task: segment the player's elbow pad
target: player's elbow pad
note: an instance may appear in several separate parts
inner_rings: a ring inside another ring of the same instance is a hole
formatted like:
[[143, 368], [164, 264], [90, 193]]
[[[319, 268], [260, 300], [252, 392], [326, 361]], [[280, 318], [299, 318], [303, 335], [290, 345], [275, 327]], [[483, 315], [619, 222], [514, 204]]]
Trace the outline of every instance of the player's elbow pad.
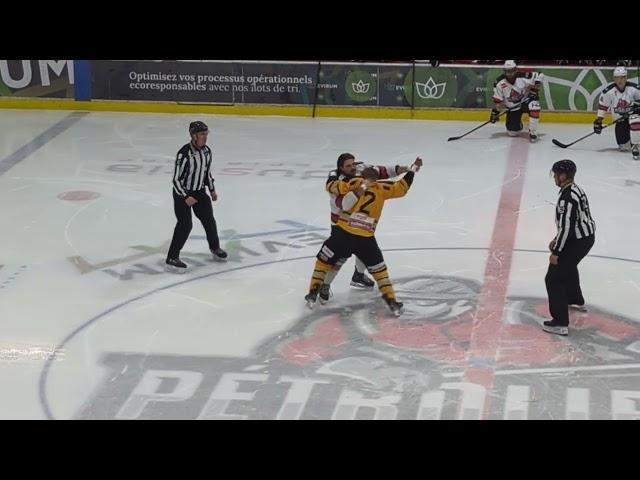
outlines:
[[415, 173], [412, 171], [410, 170], [405, 174], [404, 179], [407, 183], [410, 187], [412, 183], [414, 178]]

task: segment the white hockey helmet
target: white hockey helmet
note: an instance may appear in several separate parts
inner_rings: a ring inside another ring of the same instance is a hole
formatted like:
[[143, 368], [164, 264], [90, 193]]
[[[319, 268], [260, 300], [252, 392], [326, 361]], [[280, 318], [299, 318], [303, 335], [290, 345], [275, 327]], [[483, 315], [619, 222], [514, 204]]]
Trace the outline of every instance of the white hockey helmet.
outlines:
[[627, 77], [627, 69], [623, 66], [619, 66], [617, 67], [616, 67], [613, 73], [613, 77]]
[[517, 65], [515, 61], [513, 60], [506, 60], [503, 67], [504, 70], [507, 71], [513, 70], [517, 68]]

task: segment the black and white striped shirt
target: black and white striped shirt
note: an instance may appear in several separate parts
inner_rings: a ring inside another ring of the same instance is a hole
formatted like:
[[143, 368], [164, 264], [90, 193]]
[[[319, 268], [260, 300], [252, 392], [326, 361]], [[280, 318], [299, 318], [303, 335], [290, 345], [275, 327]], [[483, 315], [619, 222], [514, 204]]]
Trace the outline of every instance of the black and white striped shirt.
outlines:
[[207, 185], [211, 191], [214, 191], [214, 180], [211, 173], [212, 157], [211, 149], [205, 145], [201, 150], [194, 147], [192, 143], [188, 143], [181, 148], [177, 154], [173, 179], [173, 189], [179, 196], [184, 197], [188, 196], [190, 192], [201, 190]]
[[591, 216], [588, 200], [584, 190], [574, 183], [572, 183], [560, 189], [558, 200], [556, 207], [556, 223], [558, 231], [556, 238], [556, 242], [553, 253], [559, 256], [566, 247], [567, 243], [574, 239], [580, 239], [591, 236], [595, 234], [595, 222]]

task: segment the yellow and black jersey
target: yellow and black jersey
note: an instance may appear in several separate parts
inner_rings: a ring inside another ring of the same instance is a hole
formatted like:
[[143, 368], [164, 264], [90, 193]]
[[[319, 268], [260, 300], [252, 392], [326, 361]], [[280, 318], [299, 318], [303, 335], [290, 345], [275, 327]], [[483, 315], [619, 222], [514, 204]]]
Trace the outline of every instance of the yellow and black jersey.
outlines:
[[360, 186], [363, 181], [363, 177], [354, 177], [349, 179], [344, 177], [345, 176], [330, 175], [326, 183], [326, 190], [329, 194], [337, 196], [346, 194], [351, 191]]
[[371, 165], [360, 162], [355, 162], [356, 168], [356, 173], [354, 177], [349, 178], [342, 174], [338, 170], [334, 170], [329, 173], [326, 183], [326, 191], [331, 194], [336, 195], [344, 195], [353, 189], [354, 181], [358, 182], [357, 178], [361, 178], [362, 171], [366, 168], [370, 167], [375, 169], [378, 173], [380, 181], [397, 176], [400, 166], [398, 165]]
[[352, 234], [367, 237], [373, 236], [377, 225], [381, 216], [384, 202], [389, 199], [402, 197], [408, 192], [413, 180], [414, 172], [408, 171], [402, 179], [394, 182], [386, 181], [377, 181], [368, 186], [364, 193], [358, 198], [352, 191], [347, 195], [343, 201], [343, 210], [338, 220], [337, 225], [346, 231]]

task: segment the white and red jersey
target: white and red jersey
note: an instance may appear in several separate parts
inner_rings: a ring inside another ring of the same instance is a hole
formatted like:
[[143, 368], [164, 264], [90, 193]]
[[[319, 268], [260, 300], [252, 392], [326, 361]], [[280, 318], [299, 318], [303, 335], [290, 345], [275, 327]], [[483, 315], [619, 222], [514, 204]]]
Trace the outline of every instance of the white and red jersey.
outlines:
[[597, 116], [601, 118], [610, 110], [612, 111], [613, 119], [617, 120], [621, 115], [630, 113], [633, 107], [634, 103], [640, 103], [640, 91], [635, 83], [631, 82], [626, 82], [625, 88], [622, 92], [616, 87], [615, 83], [608, 85], [602, 92], [599, 98]]
[[[374, 167], [378, 172], [380, 180], [388, 179], [398, 175], [397, 171], [398, 165], [370, 165], [360, 162], [356, 162], [356, 173], [354, 177], [360, 177], [364, 169], [368, 167]], [[331, 219], [331, 224], [335, 225], [343, 209], [342, 204], [345, 195], [338, 194], [329, 192], [330, 199]], [[347, 178], [337, 170], [334, 170], [329, 173], [327, 184], [336, 180], [344, 180]]]
[[521, 102], [535, 86], [536, 83], [541, 81], [543, 74], [536, 72], [517, 72], [512, 84], [503, 73], [497, 79], [494, 85], [493, 101], [497, 104], [502, 102], [507, 108], [511, 109]]

